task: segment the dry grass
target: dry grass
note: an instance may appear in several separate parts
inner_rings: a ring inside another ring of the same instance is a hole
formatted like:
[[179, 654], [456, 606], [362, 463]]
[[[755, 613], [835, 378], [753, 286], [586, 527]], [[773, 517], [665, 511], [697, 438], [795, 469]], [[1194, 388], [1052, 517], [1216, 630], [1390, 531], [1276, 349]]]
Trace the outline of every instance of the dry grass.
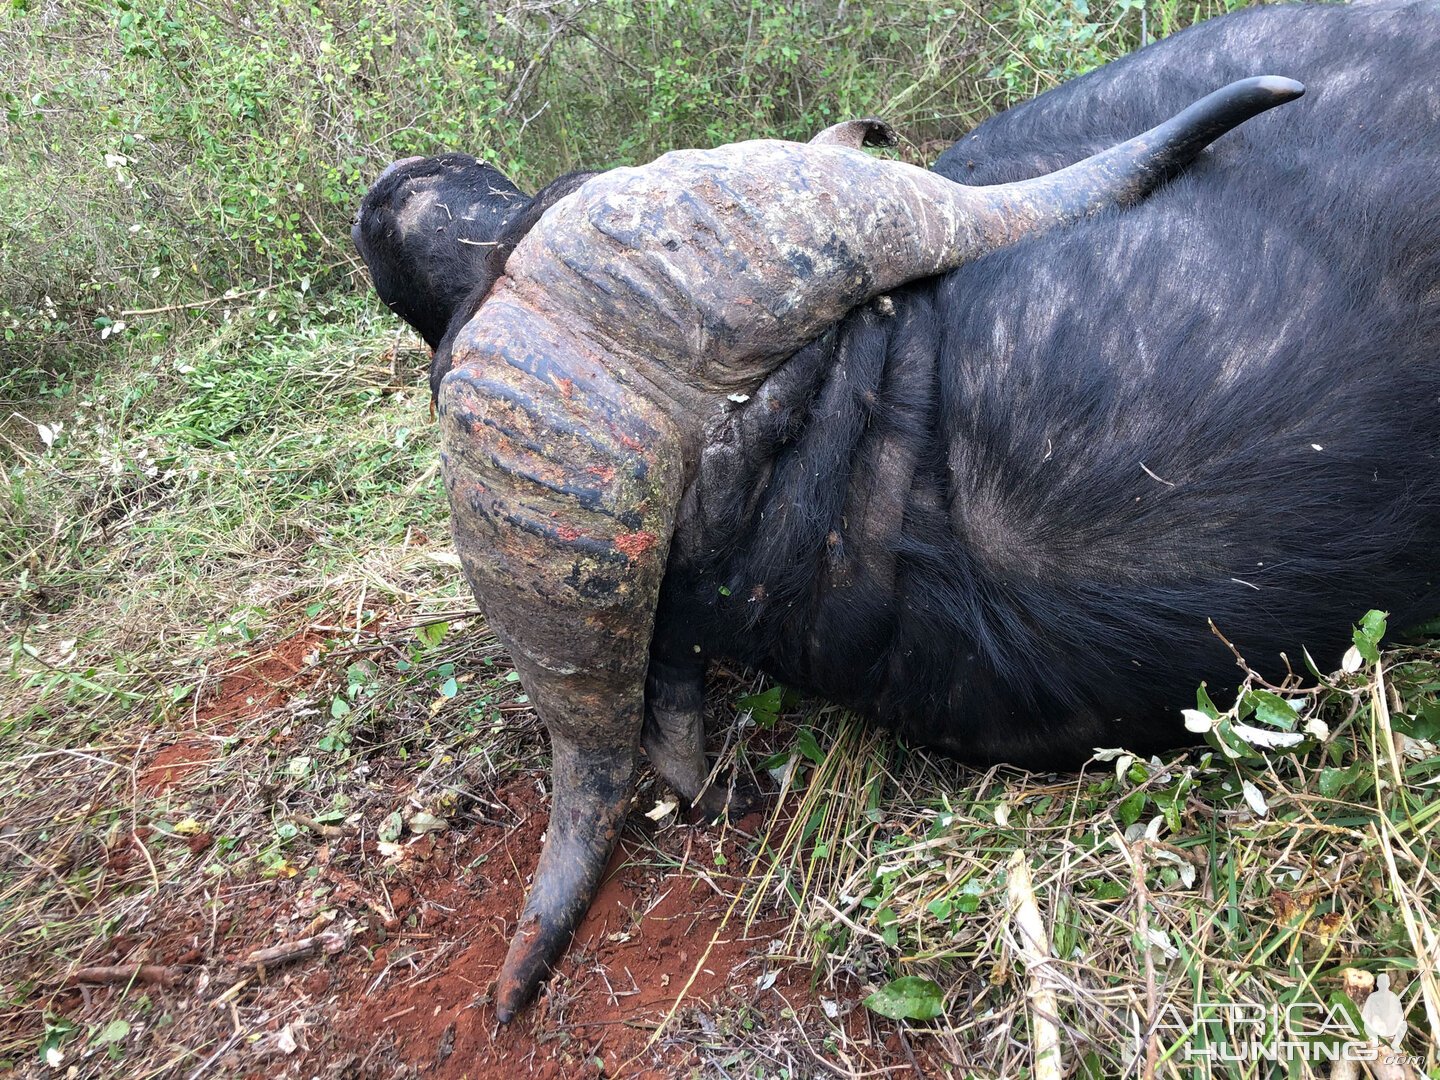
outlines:
[[[1191, 752], [1163, 762], [1098, 762], [1078, 776], [1040, 776], [997, 769], [981, 776], [917, 753], [897, 753], [884, 738], [846, 721], [777, 820], [765, 858], [751, 870], [758, 891], [784, 891], [796, 905], [787, 944], [818, 963], [825, 983], [847, 975], [883, 983], [883, 972], [931, 977], [944, 992], [945, 1017], [924, 1026], [955, 1064], [984, 1076], [1075, 1075], [1241, 1076], [1248, 1071], [1186, 1056], [1242, 1034], [1212, 1010], [1210, 1022], [1192, 1027], [1196, 1002], [1243, 1003], [1265, 1009], [1312, 1002], [1312, 1028], [1322, 1008], [1340, 1008], [1346, 969], [1387, 971], [1409, 1006], [1412, 1040], [1405, 1048], [1434, 1070], [1437, 988], [1435, 789], [1440, 770], [1435, 744], [1396, 733], [1390, 717], [1433, 710], [1437, 653], [1416, 648], [1389, 653], [1380, 666], [1289, 693], [1306, 701], [1298, 723], [1323, 715], [1336, 730], [1302, 757], [1279, 753], [1235, 765], [1216, 752]], [[1023, 859], [1045, 927], [1038, 975], [1005, 897], [1016, 858]], [[1063, 1069], [1042, 1069], [1027, 1031], [1058, 1021]], [[1127, 828], [1121, 806], [1142, 791], [1147, 806]], [[1266, 805], [1260, 814], [1240, 796], [1242, 783], [1253, 784]], [[1058, 1015], [1037, 1016], [1041, 1002], [1058, 1001]]]

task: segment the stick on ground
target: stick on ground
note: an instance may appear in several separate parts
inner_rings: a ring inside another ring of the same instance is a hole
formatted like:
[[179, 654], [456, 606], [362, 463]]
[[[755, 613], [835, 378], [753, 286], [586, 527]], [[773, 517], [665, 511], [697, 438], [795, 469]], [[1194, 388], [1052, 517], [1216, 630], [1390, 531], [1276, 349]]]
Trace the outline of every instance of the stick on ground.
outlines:
[[76, 970], [71, 976], [72, 983], [123, 984], [134, 982], [165, 986], [173, 985], [181, 975], [176, 969], [161, 965], [127, 964], [123, 965], [85, 967]]
[[1051, 957], [1050, 944], [1035, 896], [1028, 854], [1020, 849], [1011, 859], [1008, 870], [1008, 890], [1014, 923], [1018, 957], [1028, 976], [1027, 995], [1031, 1017], [1034, 1072], [1035, 1080], [1060, 1080], [1065, 1072], [1062, 1061], [1056, 997], [1048, 982], [1046, 970]]
[[314, 956], [320, 953], [334, 954], [343, 950], [348, 945], [348, 934], [340, 932], [329, 932], [302, 938], [283, 944], [252, 951], [241, 963], [242, 967], [253, 967], [270, 968]]

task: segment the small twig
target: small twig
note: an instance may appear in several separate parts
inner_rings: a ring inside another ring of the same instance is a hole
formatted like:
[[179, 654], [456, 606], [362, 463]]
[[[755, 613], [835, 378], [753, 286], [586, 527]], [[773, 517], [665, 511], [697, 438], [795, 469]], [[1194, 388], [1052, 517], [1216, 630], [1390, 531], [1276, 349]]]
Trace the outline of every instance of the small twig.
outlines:
[[1143, 953], [1146, 996], [1146, 1058], [1142, 1074], [1143, 1080], [1154, 1080], [1159, 1061], [1159, 1038], [1155, 1028], [1159, 1005], [1149, 920], [1150, 895], [1146, 884], [1143, 860], [1136, 847], [1130, 846], [1118, 832], [1114, 840], [1131, 866], [1136, 895], [1137, 915], [1137, 928]]
[[215, 1002], [216, 1006], [227, 1004], [231, 1002], [231, 1000], [251, 984], [251, 977], [248, 975], [242, 978], [216, 997]]
[[920, 1066], [906, 1035], [904, 1026], [900, 1025], [896, 1031], [902, 1048], [915, 1075], [923, 1080], [927, 1080], [926, 1075]]
[[550, 19], [550, 33], [541, 47], [531, 58], [504, 105], [503, 110], [508, 115], [519, 99], [529, 80], [541, 64], [546, 61], [557, 40], [562, 36], [572, 23], [577, 20], [584, 9], [580, 8], [556, 21]]
[[92, 756], [92, 752], [103, 750], [134, 750], [143, 744], [137, 743], [100, 746], [90, 746], [74, 748], [63, 748], [24, 755], [3, 764], [25, 767], [52, 757], [63, 756], [71, 756], [83, 760], [113, 768], [122, 768], [119, 763], [106, 758]]
[[517, 136], [525, 131], [531, 121], [535, 120], [545, 112], [549, 107], [551, 102], [547, 99], [535, 112], [528, 116], [523, 118], [519, 128], [517, 132]]
[[[1247, 679], [1264, 687], [1280, 693], [1295, 693], [1296, 688], [1289, 679], [1280, 684], [1273, 683], [1252, 671], [1237, 647], [1231, 642], [1212, 620], [1207, 620], [1213, 635], [1230, 651], [1238, 666], [1245, 674]], [[1241, 584], [1254, 588], [1258, 588], [1251, 583], [1238, 579], [1231, 579]]]
[[328, 932], [298, 939], [295, 941], [252, 951], [241, 963], [242, 967], [270, 968], [314, 956], [322, 952], [333, 955], [345, 949], [349, 942], [349, 934], [342, 932]]
[[124, 984], [139, 982], [153, 985], [172, 986], [181, 976], [176, 969], [162, 965], [144, 964], [123, 965], [85, 967], [76, 970], [70, 977], [70, 981], [75, 984], [87, 983], [98, 984]]
[[575, 29], [579, 36], [583, 37], [604, 54], [612, 61], [629, 69], [633, 74], [646, 81], [650, 80], [651, 75], [625, 57], [610, 48], [601, 40], [592, 35], [581, 25], [577, 25]]
[[1212, 620], [1207, 620], [1211, 631], [1231, 653], [1242, 670], [1249, 674], [1249, 668], [1239, 650], [1225, 635]]
[[228, 1039], [208, 1058], [188, 1074], [186, 1080], [196, 1080], [205, 1074], [216, 1061], [241, 1039], [243, 1033], [235, 1033]]
[[352, 826], [325, 824], [318, 821], [310, 816], [298, 813], [291, 813], [290, 820], [294, 823], [300, 825], [325, 838], [335, 838], [356, 834], [358, 830]]
[[353, 643], [358, 645], [363, 628], [364, 617], [363, 619], [364, 604], [368, 587], [368, 580], [362, 580], [356, 607], [356, 613]]
[[161, 885], [156, 865], [138, 832], [131, 831], [131, 840], [143, 855], [149, 867], [157, 896], [161, 890]]
[[438, 455], [425, 470], [410, 483], [405, 492], [405, 499], [413, 498], [418, 491], [429, 484], [439, 469], [439, 460]]

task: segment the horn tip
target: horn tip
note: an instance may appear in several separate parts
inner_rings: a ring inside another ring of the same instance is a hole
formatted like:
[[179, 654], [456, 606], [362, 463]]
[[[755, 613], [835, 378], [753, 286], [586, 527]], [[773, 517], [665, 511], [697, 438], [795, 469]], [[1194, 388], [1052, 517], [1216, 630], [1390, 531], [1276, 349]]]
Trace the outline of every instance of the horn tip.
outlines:
[[538, 919], [531, 915], [522, 915], [521, 925], [512, 941], [495, 983], [495, 1012], [500, 1023], [507, 1024], [520, 1012], [534, 995], [547, 972], [547, 962], [557, 943], [554, 935], [546, 934]]
[[1253, 84], [1257, 89], [1267, 93], [1283, 101], [1289, 101], [1303, 96], [1306, 91], [1305, 85], [1298, 81], [1287, 77], [1275, 75], [1259, 76], [1253, 80]]
[[512, 977], [507, 978], [502, 974], [495, 996], [495, 1011], [497, 1019], [501, 1024], [508, 1024], [520, 1013], [538, 988], [535, 981]]

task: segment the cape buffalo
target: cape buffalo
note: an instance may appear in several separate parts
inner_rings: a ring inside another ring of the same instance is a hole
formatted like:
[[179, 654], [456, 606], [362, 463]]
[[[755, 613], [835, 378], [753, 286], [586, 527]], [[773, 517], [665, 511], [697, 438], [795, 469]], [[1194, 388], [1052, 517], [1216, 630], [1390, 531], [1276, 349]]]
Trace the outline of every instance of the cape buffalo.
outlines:
[[[1387, 607], [1399, 626], [1440, 612], [1440, 81], [1426, 76], [1440, 52], [1440, 4], [1264, 7], [1185, 31], [982, 124], [925, 173], [842, 146], [762, 142], [668, 155], [646, 168], [568, 178], [498, 237], [499, 261], [445, 261], [459, 277], [436, 285], [426, 269], [443, 261], [430, 237], [400, 228], [391, 266], [361, 244], [382, 295], [436, 345], [443, 466], [464, 571], [551, 734], [555, 805], [535, 881], [497, 988], [497, 1014], [507, 1020], [533, 991], [587, 905], [619, 832], [639, 745], [678, 792], [712, 810], [724, 797], [704, 791], [703, 674], [709, 658], [736, 658], [962, 758], [1046, 766], [1076, 763], [1098, 746], [1154, 751], [1188, 741], [1178, 713], [1202, 680], [1227, 681], [1234, 665], [1211, 621], [1261, 668], [1303, 648], [1333, 664], [1366, 607]], [[1251, 80], [1182, 111], [1210, 90], [1261, 71], [1283, 71], [1310, 87], [1305, 99], [1245, 124], [1175, 176], [1178, 166], [1229, 125], [1299, 92], [1284, 79]], [[404, 187], [366, 195], [356, 235], [377, 215], [406, 218]]]

